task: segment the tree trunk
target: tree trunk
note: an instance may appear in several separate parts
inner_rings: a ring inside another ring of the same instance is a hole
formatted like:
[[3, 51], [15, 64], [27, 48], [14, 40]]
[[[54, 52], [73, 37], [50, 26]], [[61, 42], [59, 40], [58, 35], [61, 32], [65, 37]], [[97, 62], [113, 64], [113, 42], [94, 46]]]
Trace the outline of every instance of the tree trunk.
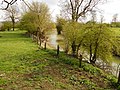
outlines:
[[77, 46], [76, 55], [78, 58], [79, 54], [79, 46]]
[[59, 56], [59, 45], [57, 45], [57, 56]]
[[12, 26], [14, 32], [15, 25], [15, 21], [14, 17], [15, 16], [11, 17], [12, 21]]
[[69, 44], [67, 40], [65, 43], [65, 53], [68, 54], [69, 50]]
[[98, 40], [97, 38], [95, 49], [94, 54], [92, 60], [93, 64], [95, 64], [97, 58], [97, 54], [98, 44]]
[[39, 45], [41, 48], [42, 41], [40, 37], [39, 40], [40, 42]]
[[68, 50], [69, 52], [68, 44], [65, 48], [65, 53], [68, 54]]
[[95, 65], [96, 59], [96, 53], [95, 53], [92, 60]]
[[73, 41], [71, 48], [72, 46], [72, 54], [75, 58], [76, 54], [76, 48], [75, 41]]
[[120, 69], [119, 71], [118, 82], [117, 82], [120, 86]]
[[45, 40], [44, 48], [46, 51], [46, 42]]
[[79, 62], [79, 68], [83, 67], [82, 66], [82, 55], [80, 53]]
[[89, 59], [91, 64], [92, 62], [92, 44], [90, 44], [90, 58]]
[[10, 31], [9, 27], [8, 30], [9, 31]]
[[42, 44], [42, 40], [40, 32], [39, 33], [39, 44], [40, 48]]
[[81, 46], [83, 39], [84, 38], [82, 38], [79, 44], [76, 48], [76, 55], [78, 58], [79, 54], [79, 50]]
[[39, 42], [40, 40], [39, 39], [40, 35], [39, 37], [39, 32], [37, 30], [37, 43], [39, 46]]
[[14, 21], [13, 24], [13, 30], [14, 32], [15, 25]]

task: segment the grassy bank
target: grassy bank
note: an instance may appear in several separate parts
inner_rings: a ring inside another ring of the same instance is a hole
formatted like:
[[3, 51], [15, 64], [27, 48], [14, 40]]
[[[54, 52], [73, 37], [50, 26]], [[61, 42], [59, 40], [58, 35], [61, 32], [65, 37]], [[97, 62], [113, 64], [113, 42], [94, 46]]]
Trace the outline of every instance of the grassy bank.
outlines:
[[61, 52], [59, 57], [60, 58], [56, 57], [56, 51], [52, 50], [50, 50], [38, 49], [38, 46], [29, 38], [24, 35], [26, 31], [16, 31], [14, 32], [0, 32], [0, 81], [0, 89], [7, 90], [94, 90], [114, 90], [116, 85], [117, 80], [114, 76], [105, 74], [103, 71], [87, 63], [82, 62], [82, 68], [77, 67], [79, 66], [78, 60], [70, 56], [66, 56], [65, 54]]

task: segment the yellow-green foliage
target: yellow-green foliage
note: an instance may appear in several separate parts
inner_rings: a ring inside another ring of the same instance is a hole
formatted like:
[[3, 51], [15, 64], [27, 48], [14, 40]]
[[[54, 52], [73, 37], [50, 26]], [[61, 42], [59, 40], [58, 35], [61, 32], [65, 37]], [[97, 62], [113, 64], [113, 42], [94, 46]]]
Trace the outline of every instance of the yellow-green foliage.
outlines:
[[99, 58], [103, 60], [108, 60], [109, 57], [111, 57], [113, 44], [114, 44], [112, 34], [115, 32], [111, 32], [113, 31], [109, 29], [106, 25], [102, 24], [95, 24], [89, 23], [91, 24], [87, 24], [86, 27], [86, 35], [84, 41], [85, 46], [83, 47], [87, 48], [87, 49], [89, 53], [90, 47], [91, 44], [92, 48], [91, 46], [92, 50], [92, 54], [94, 54], [96, 46], [97, 46], [97, 50], [96, 53], [97, 51], [96, 55], [97, 53], [97, 58]]
[[80, 23], [74, 22], [70, 22], [66, 23], [63, 27], [63, 33], [65, 44], [66, 45], [70, 45], [67, 47], [71, 47], [72, 43], [75, 42], [75, 45], [79, 45], [79, 44], [84, 37], [84, 25]]
[[114, 42], [114, 54], [119, 55], [120, 55], [120, 28], [109, 28], [115, 33], [112, 34], [114, 38], [113, 40]]
[[[96, 55], [96, 59], [106, 60], [106, 61], [110, 59], [111, 59], [113, 47], [116, 47], [117, 46], [116, 41], [117, 41], [115, 37], [114, 38], [115, 32], [109, 28], [106, 24], [100, 24], [89, 22], [91, 23], [84, 24], [73, 22], [69, 22], [65, 24], [63, 28], [63, 32], [64, 36], [65, 45], [68, 45], [69, 47], [70, 48], [74, 40], [76, 46], [81, 45], [81, 48], [78, 48], [82, 51], [83, 49], [83, 51], [87, 51], [88, 55], [90, 52], [90, 46], [91, 44], [91, 48], [92, 58], [95, 54]], [[118, 50], [118, 49], [119, 48], [115, 49]]]
[[22, 29], [25, 29], [31, 32], [33, 31], [33, 32], [37, 30], [38, 26], [40, 30], [45, 31], [43, 30], [47, 30], [51, 28], [52, 28], [51, 25], [51, 17], [49, 12], [49, 8], [48, 8], [47, 4], [39, 2], [32, 2], [32, 4], [30, 6], [31, 9], [29, 10], [25, 13], [24, 14], [21, 20], [21, 25]]

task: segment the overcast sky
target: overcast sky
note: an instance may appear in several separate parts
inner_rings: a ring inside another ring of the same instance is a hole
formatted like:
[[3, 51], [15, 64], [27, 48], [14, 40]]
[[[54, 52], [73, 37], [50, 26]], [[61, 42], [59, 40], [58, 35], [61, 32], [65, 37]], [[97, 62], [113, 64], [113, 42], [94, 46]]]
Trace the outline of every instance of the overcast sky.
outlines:
[[118, 14], [118, 21], [120, 21], [120, 0], [108, 0], [108, 2], [106, 4], [100, 5], [99, 9], [103, 10], [103, 14], [105, 18], [105, 21], [110, 22], [112, 21], [112, 18], [114, 14]]
[[[105, 22], [111, 22], [112, 20], [112, 18], [114, 14], [118, 14], [118, 19], [120, 22], [120, 0], [108, 0], [108, 2], [102, 5], [103, 4], [99, 5], [98, 9], [99, 8], [101, 11], [102, 9], [102, 15], [104, 16]], [[38, 1], [42, 2], [40, 1], [47, 3], [50, 9], [50, 11], [52, 15], [52, 16], [55, 20], [56, 15], [60, 13], [59, 1], [61, 0], [25, 0], [28, 2], [34, 1]], [[1, 10], [0, 13], [0, 18], [3, 18], [3, 14]], [[23, 1], [18, 0], [21, 2]], [[100, 16], [100, 14], [97, 15]], [[3, 0], [0, 0], [1, 1]]]

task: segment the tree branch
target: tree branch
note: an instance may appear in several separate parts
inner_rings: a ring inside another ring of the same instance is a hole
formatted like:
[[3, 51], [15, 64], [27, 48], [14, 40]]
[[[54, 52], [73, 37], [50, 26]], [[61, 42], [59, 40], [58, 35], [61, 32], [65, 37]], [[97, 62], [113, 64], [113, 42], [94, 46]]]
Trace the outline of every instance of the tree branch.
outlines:
[[4, 2], [8, 5], [3, 9], [1, 10], [7, 10], [8, 9], [10, 5], [14, 4], [17, 0], [12, 0], [9, 2], [5, 0], [2, 1]]

